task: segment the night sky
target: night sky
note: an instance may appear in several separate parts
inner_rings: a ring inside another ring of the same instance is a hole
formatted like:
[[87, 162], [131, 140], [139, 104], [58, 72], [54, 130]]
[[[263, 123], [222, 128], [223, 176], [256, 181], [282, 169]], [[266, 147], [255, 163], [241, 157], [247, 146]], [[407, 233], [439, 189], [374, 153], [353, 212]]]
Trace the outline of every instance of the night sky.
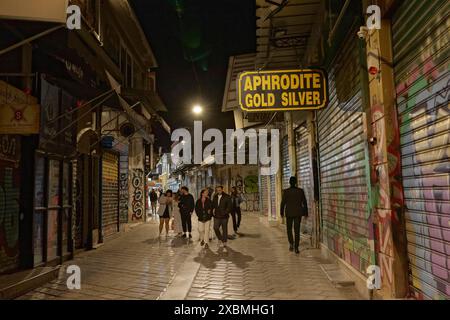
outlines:
[[[159, 66], [156, 71], [157, 77], [157, 91], [169, 110], [167, 114], [161, 114], [173, 129], [180, 127], [192, 127], [194, 119], [200, 119], [204, 121], [204, 127], [229, 128], [234, 128], [233, 113], [221, 113], [221, 108], [227, 71], [228, 58], [232, 55], [255, 52], [256, 41], [255, 30], [256, 21], [254, 0], [130, 0], [132, 4], [151, 45]], [[201, 104], [205, 109], [203, 116], [194, 116], [191, 111], [193, 104]]]

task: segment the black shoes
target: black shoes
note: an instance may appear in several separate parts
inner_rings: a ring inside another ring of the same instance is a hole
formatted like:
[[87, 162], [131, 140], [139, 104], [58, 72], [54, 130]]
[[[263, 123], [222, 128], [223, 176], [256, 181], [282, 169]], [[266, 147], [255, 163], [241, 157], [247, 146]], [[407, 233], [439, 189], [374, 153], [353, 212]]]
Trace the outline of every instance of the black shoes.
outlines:
[[299, 254], [299, 249], [297, 248], [295, 248], [295, 253], [298, 254]]
[[206, 243], [202, 240], [200, 244], [202, 245], [200, 246], [202, 246]]
[[192, 238], [192, 236], [193, 235], [189, 234], [189, 238]]
[[289, 250], [290, 251], [292, 252], [294, 249], [292, 245], [290, 245]]
[[182, 238], [186, 238], [186, 234], [184, 233], [182, 236]]

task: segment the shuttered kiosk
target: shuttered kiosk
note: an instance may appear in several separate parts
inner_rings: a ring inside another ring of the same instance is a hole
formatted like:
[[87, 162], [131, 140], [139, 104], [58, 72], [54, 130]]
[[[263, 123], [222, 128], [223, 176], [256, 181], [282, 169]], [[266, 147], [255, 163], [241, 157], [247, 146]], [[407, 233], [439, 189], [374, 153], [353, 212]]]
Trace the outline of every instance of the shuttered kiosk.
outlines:
[[118, 154], [108, 151], [104, 151], [102, 158], [102, 228], [104, 237], [107, 237], [119, 231], [119, 159]]
[[[307, 130], [304, 125], [302, 125], [295, 129], [294, 133], [295, 135], [295, 144], [297, 177], [299, 182], [299, 187], [303, 189], [305, 193], [305, 196], [307, 201], [309, 217], [306, 221], [305, 227], [302, 226], [303, 231], [310, 235], [311, 235], [312, 230], [313, 208], [314, 204], [313, 191], [313, 186], [311, 182], [312, 178], [312, 167], [310, 161], [311, 158], [310, 137]], [[303, 224], [305, 220], [303, 220], [302, 223]]]
[[323, 242], [326, 247], [361, 273], [365, 274], [367, 266], [374, 264], [375, 258], [370, 242], [372, 225], [371, 221], [368, 195], [370, 178], [368, 150], [367, 141], [365, 135], [365, 117], [362, 98], [359, 51], [357, 45], [356, 28], [350, 28], [355, 32], [348, 32], [328, 70], [329, 100], [328, 107], [318, 112], [318, 127], [320, 183], [320, 202], [323, 225]]
[[403, 184], [406, 210], [405, 215], [407, 235], [407, 247], [410, 271], [410, 290], [417, 299], [450, 299], [450, 179], [450, 125], [449, 110], [450, 56], [449, 48], [450, 2], [443, 0], [423, 1], [422, 0], [405, 1], [394, 16], [392, 25], [393, 39], [394, 67], [400, 135]]

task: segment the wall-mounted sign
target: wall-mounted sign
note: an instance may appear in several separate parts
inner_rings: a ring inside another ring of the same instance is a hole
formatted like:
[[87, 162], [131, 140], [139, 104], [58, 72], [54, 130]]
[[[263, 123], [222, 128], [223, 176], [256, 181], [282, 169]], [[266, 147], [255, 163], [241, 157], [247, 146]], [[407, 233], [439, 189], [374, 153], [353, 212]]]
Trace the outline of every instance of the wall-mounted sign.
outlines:
[[67, 15], [66, 11], [68, 6], [68, 0], [39, 0], [27, 1], [5, 0], [0, 0], [0, 18], [39, 21], [66, 23]]
[[22, 91], [14, 87], [3, 81], [0, 81], [0, 134], [39, 134], [40, 109], [36, 98], [26, 94]]
[[238, 97], [239, 103], [242, 109], [249, 112], [275, 111], [313, 110], [322, 108], [326, 106], [328, 102], [327, 87], [327, 81], [325, 71], [318, 69], [303, 69], [299, 70], [278, 70], [247, 72], [239, 74], [237, 85]]

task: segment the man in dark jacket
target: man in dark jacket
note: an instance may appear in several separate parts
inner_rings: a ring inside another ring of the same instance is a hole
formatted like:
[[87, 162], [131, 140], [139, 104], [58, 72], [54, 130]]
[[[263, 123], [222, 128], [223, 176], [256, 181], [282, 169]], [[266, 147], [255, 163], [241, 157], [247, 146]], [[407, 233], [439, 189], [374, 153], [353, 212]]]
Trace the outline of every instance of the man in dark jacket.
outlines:
[[[232, 206], [231, 197], [223, 191], [223, 187], [219, 185], [216, 189], [216, 193], [213, 199], [213, 206], [214, 226], [214, 230], [219, 241], [221, 241], [223, 246], [226, 247], [227, 243], [228, 235], [228, 222], [229, 216], [232, 210]], [[220, 228], [222, 228], [222, 233], [220, 232]]]
[[183, 235], [184, 239], [186, 237], [192, 238], [192, 226], [191, 215], [194, 210], [195, 203], [193, 196], [189, 193], [189, 189], [184, 185], [181, 189], [181, 195], [179, 203], [180, 212], [182, 223]]
[[[282, 195], [281, 208], [280, 213], [282, 217], [286, 215], [287, 234], [290, 245], [289, 250], [293, 251], [295, 247], [295, 253], [298, 254], [299, 253], [300, 231], [300, 227], [301, 217], [303, 216], [308, 217], [308, 210], [306, 198], [304, 192], [301, 188], [296, 188], [297, 182], [296, 177], [291, 177], [289, 182], [290, 184], [290, 188], [284, 190]], [[294, 226], [295, 241], [294, 243], [292, 232], [292, 226]]]
[[156, 211], [157, 205], [158, 196], [154, 188], [153, 188], [150, 193], [150, 198], [152, 214], [155, 215], [156, 215]]

